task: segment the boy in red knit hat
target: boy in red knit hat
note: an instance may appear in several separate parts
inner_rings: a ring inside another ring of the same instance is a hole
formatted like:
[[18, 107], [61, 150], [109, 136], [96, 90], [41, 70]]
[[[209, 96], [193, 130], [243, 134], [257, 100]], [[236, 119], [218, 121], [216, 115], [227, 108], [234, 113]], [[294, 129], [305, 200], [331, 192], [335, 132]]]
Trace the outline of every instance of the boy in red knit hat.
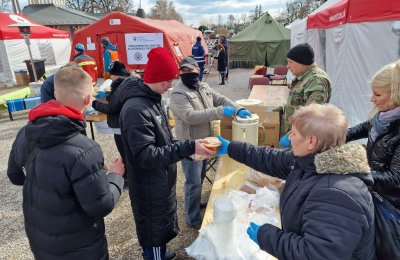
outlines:
[[177, 77], [178, 67], [168, 50], [164, 48], [159, 47], [151, 50], [148, 54], [148, 62], [145, 69], [144, 82], [128, 78], [119, 86], [130, 91], [124, 95], [124, 104], [120, 117], [120, 125], [125, 155], [125, 160], [131, 203], [136, 226], [137, 237], [143, 249], [143, 259], [172, 259], [177, 255], [173, 252], [166, 252], [166, 244], [178, 234], [179, 230], [177, 216], [176, 186], [177, 170], [176, 162], [195, 154], [210, 156], [216, 153], [203, 146], [204, 139], [177, 141], [172, 135], [167, 116], [161, 104], [162, 94], [172, 87], [172, 80]]

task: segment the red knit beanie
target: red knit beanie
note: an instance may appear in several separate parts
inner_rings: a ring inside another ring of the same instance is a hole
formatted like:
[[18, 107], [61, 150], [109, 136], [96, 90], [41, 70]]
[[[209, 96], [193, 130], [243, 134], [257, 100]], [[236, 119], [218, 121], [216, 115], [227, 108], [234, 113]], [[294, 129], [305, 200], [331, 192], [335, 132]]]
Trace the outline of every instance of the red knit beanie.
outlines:
[[148, 61], [145, 68], [144, 75], [144, 83], [154, 83], [166, 81], [171, 80], [177, 77], [178, 71], [178, 67], [175, 61], [167, 49], [161, 47], [157, 47], [150, 50], [147, 56], [148, 57]]

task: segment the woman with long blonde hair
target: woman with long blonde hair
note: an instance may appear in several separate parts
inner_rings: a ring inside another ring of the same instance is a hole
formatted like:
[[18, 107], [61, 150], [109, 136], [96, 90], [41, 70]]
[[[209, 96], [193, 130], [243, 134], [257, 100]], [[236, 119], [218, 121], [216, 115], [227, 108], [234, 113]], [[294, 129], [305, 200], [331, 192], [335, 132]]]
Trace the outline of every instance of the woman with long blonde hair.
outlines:
[[400, 209], [400, 60], [396, 62], [385, 66], [378, 71], [373, 77], [371, 81], [372, 92], [371, 101], [375, 105], [370, 114], [371, 119], [349, 129], [347, 135], [347, 141], [351, 141], [363, 138], [368, 138], [367, 149], [368, 162], [372, 170], [372, 176], [374, 180], [374, 185], [373, 189], [390, 202], [397, 208]]

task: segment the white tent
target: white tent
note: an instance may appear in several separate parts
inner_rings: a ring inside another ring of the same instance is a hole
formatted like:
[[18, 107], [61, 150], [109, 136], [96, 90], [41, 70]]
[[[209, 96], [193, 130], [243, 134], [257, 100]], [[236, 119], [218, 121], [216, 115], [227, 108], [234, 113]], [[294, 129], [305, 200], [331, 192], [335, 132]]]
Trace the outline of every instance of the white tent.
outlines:
[[23, 15], [18, 14], [0, 13], [0, 85], [4, 85], [9, 86], [15, 84], [15, 78], [14, 71], [24, 69], [26, 69], [26, 65], [23, 60], [29, 60], [30, 58], [27, 45], [25, 43], [24, 39], [19, 33], [18, 27], [9, 27], [9, 25], [19, 23], [26, 23], [38, 25], [38, 26], [31, 27], [30, 43], [33, 59], [38, 60], [45, 60], [45, 64], [46, 70], [50, 70], [54, 68], [62, 66], [69, 62], [69, 60], [71, 49], [71, 45], [68, 32], [58, 30], [43, 26], [31, 21]]
[[307, 42], [314, 48], [317, 64], [327, 72], [332, 82], [332, 97], [330, 103], [337, 105], [344, 110], [351, 126], [366, 120], [372, 106], [370, 101], [371, 91], [369, 81], [374, 74], [383, 66], [399, 59], [399, 37], [395, 32], [394, 23], [400, 20], [400, 1], [386, 0], [331, 0], [315, 12], [306, 18], [306, 31], [304, 31], [304, 24], [292, 24], [292, 38], [296, 40], [292, 44]]

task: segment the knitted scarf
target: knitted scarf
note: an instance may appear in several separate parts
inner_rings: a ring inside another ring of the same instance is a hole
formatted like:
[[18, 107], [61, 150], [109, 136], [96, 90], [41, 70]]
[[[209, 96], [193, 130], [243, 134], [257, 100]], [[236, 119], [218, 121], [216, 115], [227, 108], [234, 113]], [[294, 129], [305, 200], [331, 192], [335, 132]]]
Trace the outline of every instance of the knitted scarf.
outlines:
[[384, 112], [379, 112], [372, 118], [371, 123], [372, 127], [370, 133], [370, 137], [373, 142], [375, 141], [378, 136], [386, 132], [392, 122], [397, 120], [400, 119], [400, 107], [397, 107], [396, 109]]

